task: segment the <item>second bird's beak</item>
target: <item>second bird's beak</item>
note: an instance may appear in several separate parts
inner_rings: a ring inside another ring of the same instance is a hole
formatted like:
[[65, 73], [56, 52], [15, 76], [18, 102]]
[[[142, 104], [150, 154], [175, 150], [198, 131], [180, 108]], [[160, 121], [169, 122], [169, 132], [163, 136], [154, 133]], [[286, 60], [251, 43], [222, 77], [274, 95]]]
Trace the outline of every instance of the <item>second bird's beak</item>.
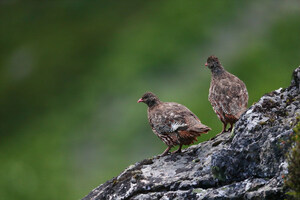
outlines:
[[143, 102], [142, 98], [141, 98], [136, 102], [138, 103]]
[[205, 66], [208, 66], [208, 63], [206, 61]]

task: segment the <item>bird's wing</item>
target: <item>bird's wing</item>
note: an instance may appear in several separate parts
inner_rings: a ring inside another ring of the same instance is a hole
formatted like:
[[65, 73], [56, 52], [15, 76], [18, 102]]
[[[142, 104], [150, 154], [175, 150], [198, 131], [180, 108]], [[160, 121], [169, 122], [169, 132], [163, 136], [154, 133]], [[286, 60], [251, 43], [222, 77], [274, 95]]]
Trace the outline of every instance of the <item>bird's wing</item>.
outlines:
[[159, 106], [154, 110], [150, 112], [149, 113], [149, 121], [152, 128], [155, 132], [159, 134], [163, 134], [175, 132], [179, 130], [186, 130], [188, 127], [187, 121], [185, 117], [186, 113], [187, 114], [188, 110], [187, 108], [179, 104], [175, 103], [170, 103], [166, 102]]
[[224, 114], [237, 116], [235, 115], [237, 115], [243, 110], [247, 107], [248, 97], [248, 93], [245, 84], [239, 79], [233, 75], [229, 74], [230, 75], [225, 78], [215, 82], [214, 86], [211, 89], [210, 95], [209, 98], [216, 112], [223, 112]]

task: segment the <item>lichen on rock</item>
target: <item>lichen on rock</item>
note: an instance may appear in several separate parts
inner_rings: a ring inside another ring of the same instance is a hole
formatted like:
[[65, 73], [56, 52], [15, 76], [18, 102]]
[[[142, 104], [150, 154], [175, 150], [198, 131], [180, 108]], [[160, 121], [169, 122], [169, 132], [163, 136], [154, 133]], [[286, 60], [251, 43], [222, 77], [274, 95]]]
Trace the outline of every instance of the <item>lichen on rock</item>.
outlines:
[[155, 157], [150, 159], [146, 159], [129, 167], [117, 177], [110, 180], [94, 189], [84, 199], [106, 199], [110, 200], [121, 199], [210, 199], [284, 199], [286, 190], [283, 186], [283, 177], [287, 175], [288, 171], [287, 161], [285, 156], [289, 148], [287, 141], [291, 134], [293, 134], [293, 127], [299, 122], [300, 110], [300, 66], [293, 73], [293, 78], [290, 87], [283, 89], [279, 89], [263, 96], [257, 103], [253, 105], [244, 113], [236, 124], [234, 129], [233, 136], [229, 133], [222, 134], [211, 140], [190, 147], [186, 149], [180, 154], [169, 155], [162, 157]]

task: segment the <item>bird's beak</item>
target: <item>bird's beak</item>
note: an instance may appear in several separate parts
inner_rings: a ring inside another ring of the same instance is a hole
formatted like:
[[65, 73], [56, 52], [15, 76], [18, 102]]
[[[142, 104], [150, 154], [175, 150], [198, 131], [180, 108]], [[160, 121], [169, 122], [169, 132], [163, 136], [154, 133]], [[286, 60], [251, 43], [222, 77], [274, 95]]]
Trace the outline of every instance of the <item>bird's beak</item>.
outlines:
[[208, 63], [206, 61], [205, 66], [208, 66]]
[[138, 103], [143, 102], [143, 99], [141, 98], [136, 102]]

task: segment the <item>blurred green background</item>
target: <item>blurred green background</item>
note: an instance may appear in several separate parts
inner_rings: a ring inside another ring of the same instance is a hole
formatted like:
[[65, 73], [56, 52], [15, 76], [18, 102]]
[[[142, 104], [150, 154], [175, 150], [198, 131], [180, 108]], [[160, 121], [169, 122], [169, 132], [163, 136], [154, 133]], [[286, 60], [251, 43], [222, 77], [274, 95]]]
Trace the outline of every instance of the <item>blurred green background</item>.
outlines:
[[292, 71], [300, 65], [300, 4], [298, 0], [278, 1], [185, 1], [179, 0], [155, 1], [48, 1], [44, 2], [32, 1], [0, 1], [0, 138], [0, 199], [80, 199], [89, 193], [93, 188], [117, 175], [129, 165], [141, 160], [161, 153], [166, 147], [152, 132], [147, 122], [146, 105], [135, 103], [145, 91], [153, 91], [164, 101], [174, 101], [185, 105], [197, 115], [203, 123], [214, 129], [198, 141], [205, 141], [221, 131], [222, 126], [207, 100], [211, 72], [203, 66], [208, 56], [212, 54], [218, 56], [226, 69], [239, 77], [246, 83], [250, 97], [249, 106], [267, 92], [289, 85]]

